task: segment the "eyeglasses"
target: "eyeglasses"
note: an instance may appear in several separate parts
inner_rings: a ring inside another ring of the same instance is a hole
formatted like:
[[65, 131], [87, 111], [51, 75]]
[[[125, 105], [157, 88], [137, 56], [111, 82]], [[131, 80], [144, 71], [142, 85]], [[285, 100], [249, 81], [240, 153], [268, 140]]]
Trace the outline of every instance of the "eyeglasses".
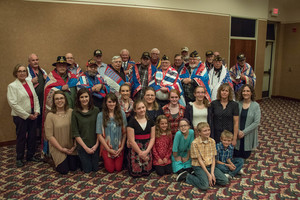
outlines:
[[178, 127], [182, 128], [187, 127], [190, 125], [186, 124], [185, 125], [181, 125]]
[[28, 71], [24, 70], [20, 70], [16, 72], [20, 73], [26, 73]]

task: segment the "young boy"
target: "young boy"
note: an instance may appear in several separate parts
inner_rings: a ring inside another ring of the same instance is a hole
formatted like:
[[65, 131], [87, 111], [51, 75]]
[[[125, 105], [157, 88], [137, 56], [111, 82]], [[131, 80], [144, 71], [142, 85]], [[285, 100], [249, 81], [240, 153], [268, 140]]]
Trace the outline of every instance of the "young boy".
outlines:
[[217, 153], [217, 165], [216, 167], [221, 170], [225, 174], [228, 179], [232, 179], [236, 174], [240, 172], [243, 166], [244, 162], [245, 161], [241, 158], [234, 158], [233, 160], [233, 156], [234, 148], [231, 143], [232, 143], [233, 135], [230, 131], [224, 130], [221, 134], [220, 138], [221, 142], [216, 145]]
[[210, 138], [210, 128], [208, 123], [204, 122], [200, 122], [197, 126], [199, 137], [195, 138], [191, 145], [190, 156], [192, 160], [192, 166], [194, 170], [194, 175], [190, 174], [186, 173], [186, 174], [182, 176], [181, 180], [187, 179], [186, 180], [187, 183], [199, 188], [203, 190], [207, 190], [210, 186], [214, 186], [216, 183], [220, 185], [226, 185], [228, 182], [228, 178], [217, 168], [215, 168], [215, 156], [217, 155], [215, 142], [214, 139]]

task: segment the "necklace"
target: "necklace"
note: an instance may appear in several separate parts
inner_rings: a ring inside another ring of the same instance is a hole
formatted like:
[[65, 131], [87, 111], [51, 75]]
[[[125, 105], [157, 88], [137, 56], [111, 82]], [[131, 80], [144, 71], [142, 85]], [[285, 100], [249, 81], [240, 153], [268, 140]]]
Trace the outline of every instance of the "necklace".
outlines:
[[57, 112], [56, 114], [60, 117], [65, 118], [66, 116], [66, 112], [59, 112], [61, 113]]

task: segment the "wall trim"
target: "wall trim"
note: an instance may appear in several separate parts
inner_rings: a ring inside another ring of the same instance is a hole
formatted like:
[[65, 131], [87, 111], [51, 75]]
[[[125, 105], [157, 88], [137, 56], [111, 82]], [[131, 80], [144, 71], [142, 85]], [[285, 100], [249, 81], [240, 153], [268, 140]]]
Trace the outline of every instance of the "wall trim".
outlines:
[[281, 98], [287, 100], [292, 100], [300, 102], [300, 99], [289, 97], [278, 95], [271, 95], [271, 98]]
[[0, 147], [7, 146], [16, 145], [16, 140], [14, 140], [10, 141], [0, 142]]

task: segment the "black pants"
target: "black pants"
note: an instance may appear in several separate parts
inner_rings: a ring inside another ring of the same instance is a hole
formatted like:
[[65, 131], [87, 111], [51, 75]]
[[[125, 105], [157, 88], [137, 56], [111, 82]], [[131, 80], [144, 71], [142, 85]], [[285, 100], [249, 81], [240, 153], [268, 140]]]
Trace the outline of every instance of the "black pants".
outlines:
[[162, 176], [166, 174], [171, 174], [173, 172], [172, 169], [172, 164], [167, 164], [169, 165], [161, 166], [155, 165], [154, 167], [156, 171], [156, 173], [160, 176]]
[[77, 155], [67, 155], [66, 159], [56, 167], [56, 171], [60, 173], [61, 174], [66, 174], [70, 171], [74, 171], [78, 168], [80, 163], [79, 158]]
[[24, 158], [25, 152], [25, 147], [27, 144], [27, 150], [26, 159], [29, 160], [34, 156], [36, 148], [36, 132], [37, 120], [33, 120], [27, 119], [25, 120], [17, 116], [13, 116], [13, 122], [15, 123], [16, 127], [17, 142], [16, 146], [17, 160], [21, 160]]

